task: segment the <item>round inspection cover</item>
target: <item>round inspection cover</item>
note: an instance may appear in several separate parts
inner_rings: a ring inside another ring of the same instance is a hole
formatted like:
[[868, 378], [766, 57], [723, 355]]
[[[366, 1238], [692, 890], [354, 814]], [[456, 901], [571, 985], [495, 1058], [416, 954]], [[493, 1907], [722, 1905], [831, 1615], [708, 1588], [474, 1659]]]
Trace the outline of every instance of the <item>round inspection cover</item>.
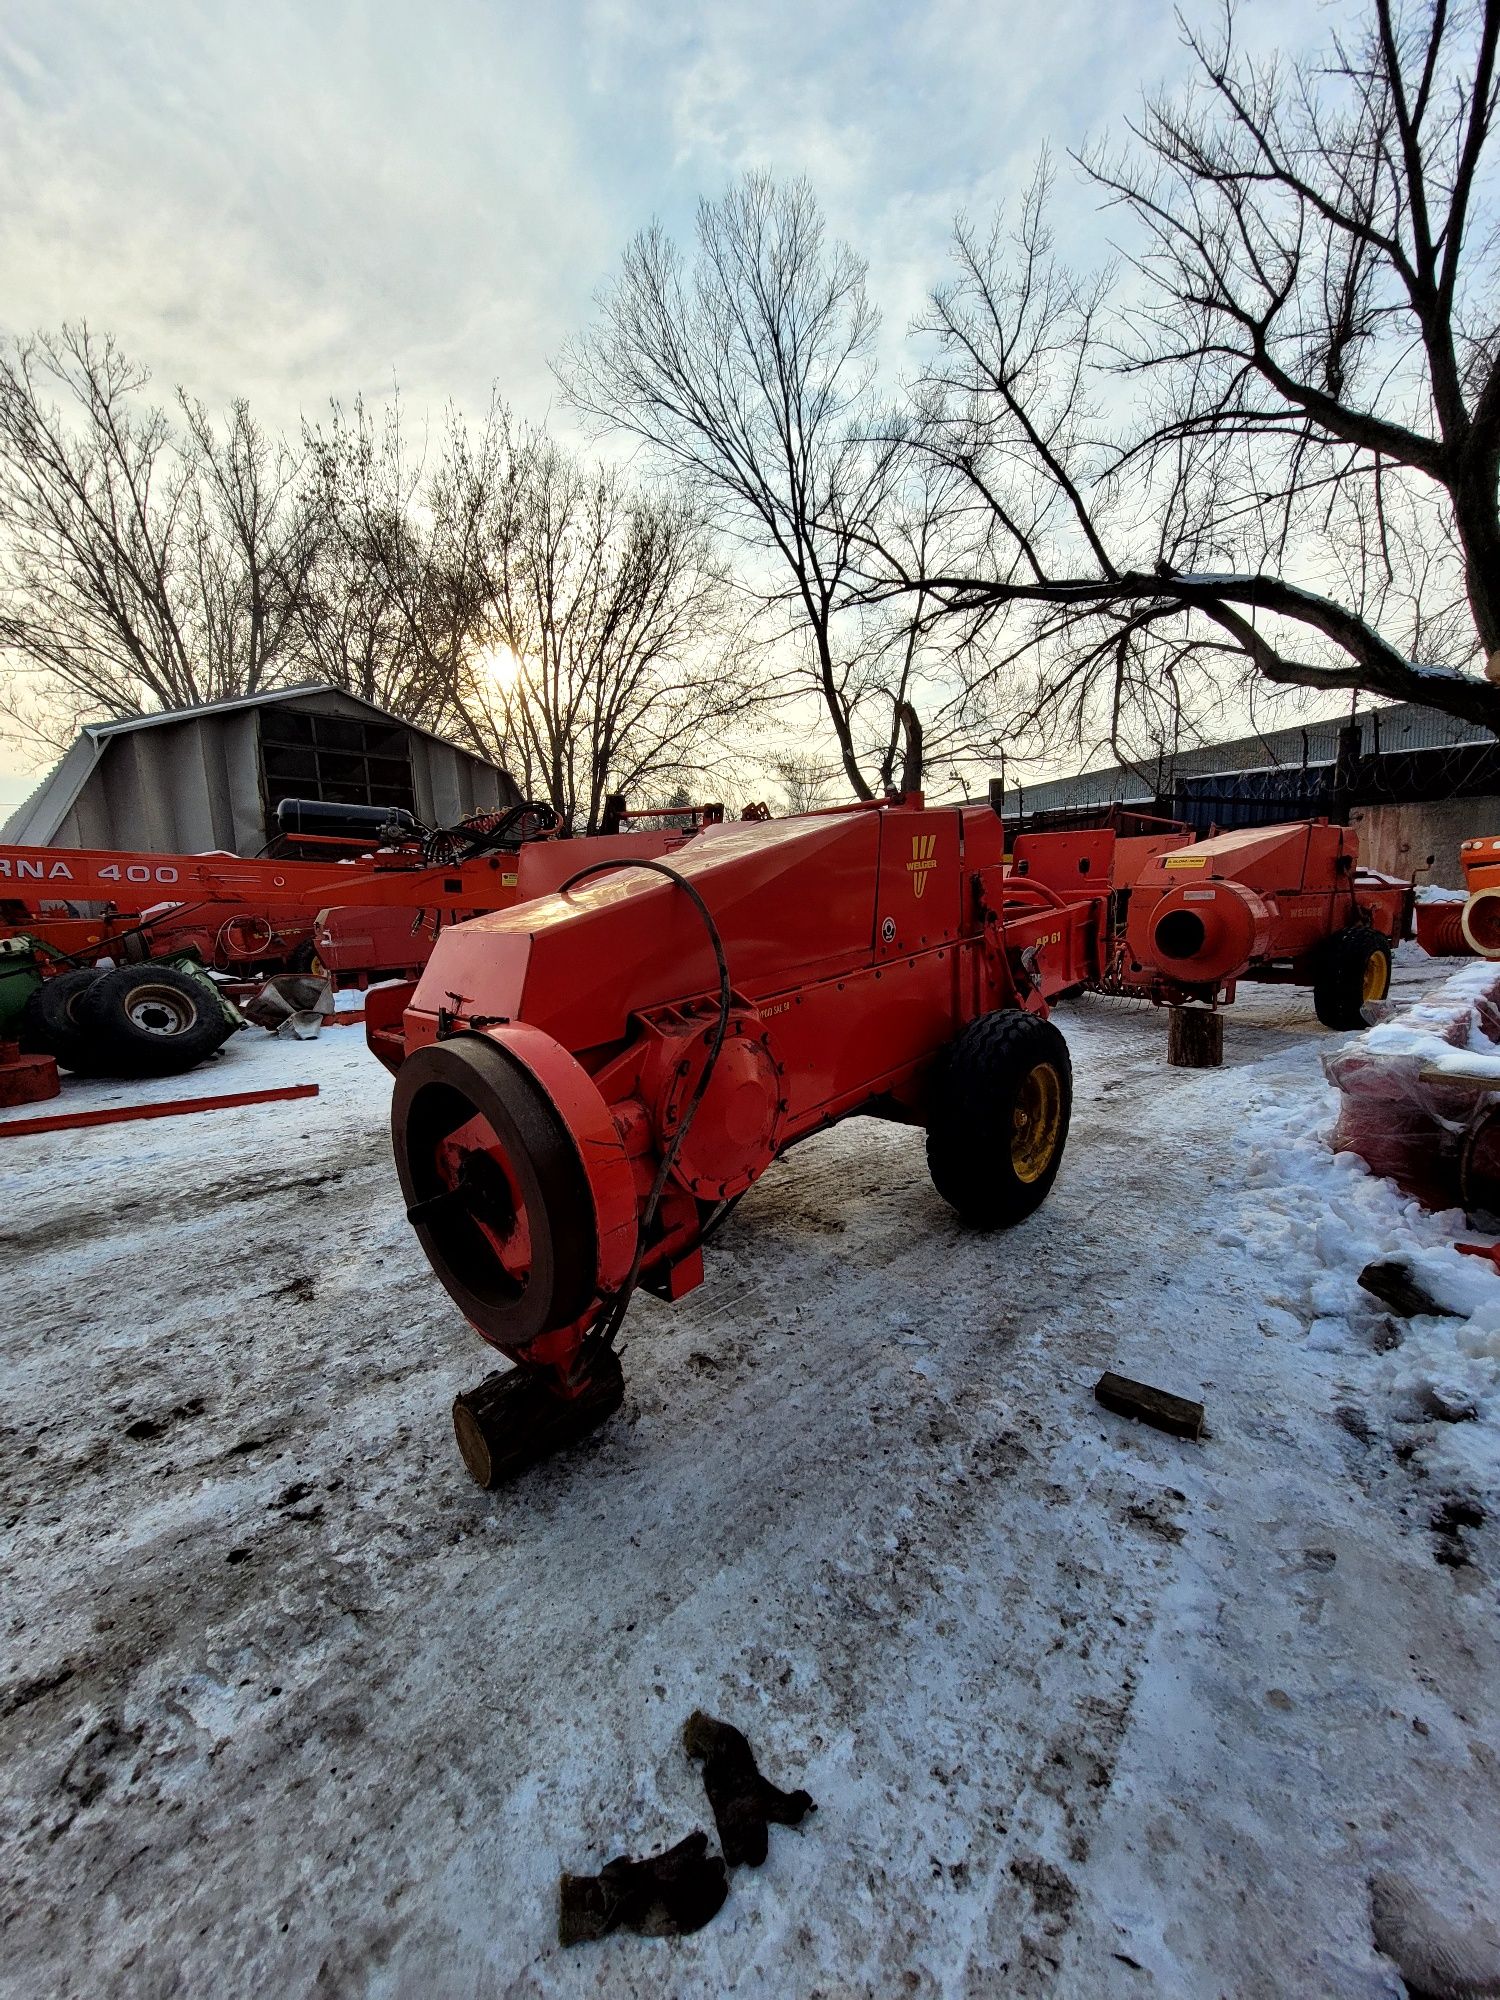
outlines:
[[[397, 1073], [392, 1109], [393, 1144], [400, 1181], [409, 1209], [422, 1209], [413, 1224], [436, 1274], [470, 1322], [490, 1343], [508, 1350], [522, 1349], [544, 1333], [579, 1319], [594, 1297], [598, 1252], [593, 1203], [575, 1143], [546, 1095], [524, 1066], [483, 1035], [461, 1034], [413, 1052]], [[462, 1182], [462, 1193], [450, 1202], [433, 1201]]]
[[[782, 1120], [782, 1075], [767, 1042], [758, 1037], [734, 1034], [726, 1037], [705, 1093], [697, 1107], [673, 1166], [673, 1177], [698, 1200], [717, 1201], [731, 1198], [746, 1189], [775, 1157]], [[694, 1038], [685, 1074], [679, 1065], [664, 1096], [658, 1116], [657, 1141], [665, 1151], [688, 1111], [708, 1054], [706, 1039]]]

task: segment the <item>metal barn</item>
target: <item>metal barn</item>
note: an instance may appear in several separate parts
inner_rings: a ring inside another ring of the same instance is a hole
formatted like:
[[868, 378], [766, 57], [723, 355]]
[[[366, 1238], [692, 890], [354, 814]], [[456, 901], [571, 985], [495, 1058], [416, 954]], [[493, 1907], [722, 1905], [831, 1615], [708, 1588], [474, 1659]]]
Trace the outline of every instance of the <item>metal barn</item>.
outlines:
[[0, 831], [6, 843], [189, 853], [223, 850], [250, 857], [274, 835], [276, 805], [285, 796], [406, 808], [427, 825], [451, 825], [468, 812], [518, 804], [518, 789], [503, 769], [332, 685], [313, 684], [187, 709], [89, 726]]

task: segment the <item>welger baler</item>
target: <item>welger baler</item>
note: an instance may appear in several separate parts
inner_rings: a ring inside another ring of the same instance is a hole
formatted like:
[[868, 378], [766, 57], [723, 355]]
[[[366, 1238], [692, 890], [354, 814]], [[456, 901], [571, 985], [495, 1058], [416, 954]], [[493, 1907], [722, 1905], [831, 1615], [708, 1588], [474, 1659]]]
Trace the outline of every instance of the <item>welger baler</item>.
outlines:
[[1144, 992], [1165, 1001], [1232, 999], [1238, 980], [1309, 985], [1319, 1021], [1336, 1030], [1362, 1027], [1364, 1006], [1387, 997], [1393, 945], [1411, 932], [1413, 885], [1359, 867], [1357, 834], [1317, 820], [1241, 829], [1151, 855], [1135, 878], [1122, 933], [1114, 940], [1108, 977], [1117, 990]]
[[416, 986], [372, 991], [366, 1006], [371, 1045], [396, 1071], [392, 1136], [409, 1218], [438, 1276], [479, 1333], [520, 1365], [458, 1400], [454, 1422], [469, 1470], [489, 1485], [603, 1421], [624, 1394], [614, 1336], [637, 1283], [674, 1300], [702, 1280], [702, 1245], [732, 1206], [790, 1145], [856, 1112], [925, 1126], [932, 1181], [963, 1218], [982, 1227], [1018, 1223], [1047, 1196], [1061, 1161], [1072, 1102], [1068, 1050], [1047, 1016], [1048, 999], [1096, 975], [1101, 897], [1088, 885], [1072, 896], [1005, 874], [1001, 823], [988, 808], [928, 809], [915, 798], [704, 832], [669, 861], [600, 862], [555, 893], [445, 932]]

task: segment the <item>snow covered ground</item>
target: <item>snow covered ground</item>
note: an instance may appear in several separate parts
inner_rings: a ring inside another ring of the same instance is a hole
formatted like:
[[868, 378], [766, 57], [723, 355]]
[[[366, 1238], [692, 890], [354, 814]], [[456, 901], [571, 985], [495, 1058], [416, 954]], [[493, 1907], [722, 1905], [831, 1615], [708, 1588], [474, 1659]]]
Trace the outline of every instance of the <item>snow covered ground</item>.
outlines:
[[[858, 1120], [800, 1148], [752, 1191], [708, 1255], [708, 1283], [675, 1308], [640, 1299], [626, 1327], [627, 1406], [590, 1445], [495, 1497], [466, 1482], [450, 1438], [448, 1403], [488, 1362], [427, 1269], [402, 1218], [386, 1137], [387, 1079], [349, 1028], [304, 1045], [239, 1035], [210, 1076], [216, 1090], [316, 1080], [318, 1099], [0, 1143], [6, 1532], [1, 1990], [13, 1995], [511, 1995], [1400, 1995], [1401, 1977], [1373, 1940], [1371, 1883], [1412, 1969], [1444, 1922], [1468, 1934], [1500, 1900], [1500, 1668], [1495, 1605], [1500, 1276], [1448, 1249], [1463, 1219], [1424, 1217], [1321, 1143], [1333, 1113], [1308, 996], [1251, 987], [1229, 1015], [1221, 1072], [1167, 1070], [1159, 1014], [1097, 998], [1061, 1008], [1078, 1091], [1068, 1160], [1045, 1210], [1009, 1237], [965, 1234], [928, 1186], [919, 1135]], [[557, 1948], [556, 1878], [712, 1825], [679, 1731], [695, 1705], [741, 1725], [771, 1776], [819, 1802], [697, 1937]], [[1090, 1392], [1106, 1365], [1207, 1402], [1210, 1437], [1193, 1446], [1104, 1414]], [[1401, 1326], [1356, 1288], [1363, 1261], [1418, 1244], [1464, 1316]], [[1445, 970], [1407, 950], [1397, 995], [1411, 999]], [[73, 1084], [70, 1103], [141, 1093], [142, 1086]], [[202, 1074], [149, 1092], [201, 1094]]]

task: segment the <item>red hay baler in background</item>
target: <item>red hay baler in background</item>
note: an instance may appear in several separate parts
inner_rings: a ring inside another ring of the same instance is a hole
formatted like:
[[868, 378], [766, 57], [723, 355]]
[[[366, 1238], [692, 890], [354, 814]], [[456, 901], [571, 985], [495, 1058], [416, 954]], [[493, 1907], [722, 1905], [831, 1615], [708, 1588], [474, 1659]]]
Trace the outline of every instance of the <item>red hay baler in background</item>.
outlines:
[[1059, 1168], [1071, 1110], [1067, 1044], [1046, 1017], [1048, 1000], [1095, 977], [1102, 896], [1088, 883], [1073, 895], [1006, 874], [1000, 820], [987, 808], [924, 809], [919, 797], [705, 832], [669, 861], [601, 862], [553, 893], [444, 933], [416, 987], [373, 991], [366, 1006], [370, 1044], [396, 1072], [392, 1136], [409, 1218], [438, 1276], [481, 1336], [520, 1365], [458, 1400], [454, 1419], [469, 1470], [489, 1485], [602, 1422], [624, 1394], [614, 1338], [636, 1283], [674, 1300], [702, 1280], [702, 1244], [735, 1202], [790, 1145], [854, 1113], [926, 1126], [928, 1163], [937, 1190], [970, 1223], [1018, 1223], [1044, 1199]]
[[1320, 820], [1244, 829], [1195, 841], [1186, 830], [1128, 839], [1097, 831], [1023, 836], [1015, 842], [1016, 866], [1060, 889], [1071, 879], [1091, 879], [1112, 889], [1098, 984], [1109, 993], [1138, 994], [1168, 1005], [1231, 1002], [1239, 980], [1310, 985], [1318, 1019], [1331, 1029], [1359, 1028], [1364, 1006], [1387, 997], [1392, 947], [1411, 932], [1413, 885], [1359, 868], [1357, 834]]
[[1116, 972], [1126, 989], [1137, 983], [1166, 1001], [1231, 999], [1238, 980], [1311, 986], [1318, 1021], [1333, 1030], [1363, 1027], [1363, 1007], [1388, 995], [1393, 945], [1410, 934], [1414, 895], [1412, 884], [1359, 868], [1357, 834], [1346, 828], [1315, 821], [1229, 831], [1152, 859], [1140, 873], [1132, 898]]

